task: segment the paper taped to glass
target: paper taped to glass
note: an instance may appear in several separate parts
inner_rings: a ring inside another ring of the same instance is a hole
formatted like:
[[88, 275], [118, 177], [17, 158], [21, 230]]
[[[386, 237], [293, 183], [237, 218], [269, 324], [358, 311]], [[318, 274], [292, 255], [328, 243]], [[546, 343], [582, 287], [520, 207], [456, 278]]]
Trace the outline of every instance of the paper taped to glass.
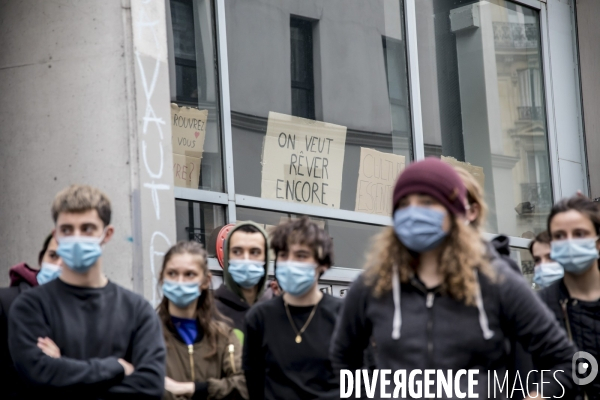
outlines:
[[188, 107], [179, 107], [177, 104], [171, 103], [171, 119], [172, 137], [174, 182], [175, 186], [193, 188], [198, 188], [201, 162], [206, 131], [206, 123], [208, 115], [208, 110], [200, 110]]
[[340, 204], [346, 133], [347, 128], [343, 126], [301, 118], [273, 112], [269, 112], [268, 125], [263, 147], [261, 197], [265, 198], [340, 209]]
[[389, 216], [392, 214], [392, 200], [394, 187], [399, 174], [405, 169], [405, 156], [382, 152], [367, 148], [361, 147], [360, 160], [355, 206], [355, 211], [373, 214]]
[[452, 157], [441, 156], [441, 160], [455, 167], [460, 167], [464, 169], [468, 172], [474, 177], [483, 190], [485, 187], [485, 177], [483, 167], [476, 166], [469, 163], [459, 161]]

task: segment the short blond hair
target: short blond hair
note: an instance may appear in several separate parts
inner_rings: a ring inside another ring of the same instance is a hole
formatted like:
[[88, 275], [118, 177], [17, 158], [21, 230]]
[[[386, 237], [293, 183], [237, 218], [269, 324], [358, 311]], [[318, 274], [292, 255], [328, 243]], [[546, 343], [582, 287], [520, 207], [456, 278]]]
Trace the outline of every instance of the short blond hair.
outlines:
[[476, 229], [483, 229], [487, 217], [488, 207], [485, 201], [483, 188], [472, 174], [463, 168], [457, 166], [453, 166], [461, 178], [467, 190], [467, 198], [470, 205], [474, 203], [479, 205], [479, 212], [476, 219], [470, 223]]
[[110, 224], [111, 216], [111, 204], [107, 195], [98, 189], [87, 185], [72, 185], [58, 192], [54, 199], [51, 210], [54, 223], [56, 223], [60, 213], [80, 213], [92, 210], [96, 210], [105, 227]]

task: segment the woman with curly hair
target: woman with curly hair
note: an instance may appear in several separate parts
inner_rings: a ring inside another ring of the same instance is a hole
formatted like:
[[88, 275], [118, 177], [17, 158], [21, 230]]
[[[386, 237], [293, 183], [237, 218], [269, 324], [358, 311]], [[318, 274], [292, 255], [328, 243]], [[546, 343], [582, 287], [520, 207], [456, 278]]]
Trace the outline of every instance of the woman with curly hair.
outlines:
[[[572, 390], [571, 359], [575, 350], [526, 282], [504, 263], [487, 258], [483, 240], [478, 232], [467, 225], [466, 212], [466, 189], [460, 177], [451, 166], [435, 158], [429, 158], [412, 164], [399, 177], [393, 193], [393, 226], [385, 229], [375, 238], [363, 273], [352, 285], [346, 298], [334, 333], [330, 354], [334, 368], [354, 371], [362, 367], [362, 351], [373, 337], [377, 348], [376, 363], [378, 369], [409, 373], [413, 370], [441, 370], [445, 375], [462, 370], [480, 370], [474, 388], [479, 398], [488, 398], [488, 371], [495, 372], [501, 381], [505, 376], [507, 357], [504, 339], [512, 333], [534, 357], [540, 369], [551, 370], [544, 378], [543, 396], [559, 396]], [[467, 393], [467, 375], [457, 376], [457, 392]], [[441, 396], [449, 394], [434, 381], [427, 391]], [[521, 398], [538, 396], [524, 389], [517, 392]], [[420, 375], [422, 389], [431, 382]], [[391, 394], [395, 387], [393, 379], [386, 392]]]

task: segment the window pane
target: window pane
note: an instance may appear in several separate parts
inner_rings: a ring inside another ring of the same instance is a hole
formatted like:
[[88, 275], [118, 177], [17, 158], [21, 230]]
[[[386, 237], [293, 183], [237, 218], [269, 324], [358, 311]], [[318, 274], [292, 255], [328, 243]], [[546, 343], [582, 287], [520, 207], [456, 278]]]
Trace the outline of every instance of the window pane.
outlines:
[[[312, 217], [310, 218], [316, 222], [329, 234], [333, 241], [334, 245], [334, 263], [336, 267], [359, 269], [363, 268], [365, 259], [365, 254], [369, 247], [371, 238], [378, 233], [382, 228], [378, 226], [348, 222], [322, 218]], [[260, 224], [265, 224], [265, 228], [269, 231], [273, 227], [291, 218], [296, 218], [300, 216], [294, 214], [239, 207], [236, 208], [238, 222], [239, 221], [251, 220]]]
[[471, 1], [453, 1], [421, 0], [416, 2], [417, 9], [418, 45], [424, 132], [425, 154], [438, 157], [443, 156], [472, 164], [482, 172], [487, 201], [490, 208], [487, 231], [521, 237], [530, 237], [545, 229], [545, 222], [552, 203], [552, 198], [542, 72], [539, 12], [506, 0]]
[[[235, 183], [236, 193], [278, 200], [391, 216], [389, 193], [400, 170], [413, 159], [404, 20], [402, 0], [305, 0], [296, 2], [229, 0], [225, 2], [226, 11]], [[329, 129], [340, 136], [326, 136]], [[385, 201], [381, 201], [379, 193], [384, 193]]]
[[537, 290], [540, 289], [537, 285], [533, 283], [534, 269], [534, 261], [528, 249], [515, 248], [511, 248], [511, 256], [517, 263], [521, 269], [523, 275], [527, 281], [528, 281], [532, 288]]
[[225, 207], [218, 205], [182, 200], [176, 200], [176, 219], [177, 241], [196, 241], [202, 243], [207, 250], [209, 257], [215, 257], [215, 246], [210, 244], [211, 237], [218, 228], [225, 225]]
[[[171, 73], [171, 101], [182, 107], [190, 107], [203, 122], [190, 131], [189, 135], [195, 135], [195, 130], [201, 131], [200, 125], [205, 129], [203, 144], [194, 143], [193, 156], [186, 154], [180, 147], [174, 148], [174, 169], [176, 186], [180, 186], [217, 191], [223, 191], [223, 179], [219, 114], [219, 105], [214, 25], [213, 18], [213, 2], [209, 0], [170, 0], [171, 24], [172, 28], [171, 35], [174, 64], [174, 69], [170, 69]], [[195, 137], [190, 136], [190, 142], [197, 142], [202, 139], [199, 132]], [[182, 122], [179, 127], [192, 125]], [[198, 111], [207, 111], [207, 117]]]

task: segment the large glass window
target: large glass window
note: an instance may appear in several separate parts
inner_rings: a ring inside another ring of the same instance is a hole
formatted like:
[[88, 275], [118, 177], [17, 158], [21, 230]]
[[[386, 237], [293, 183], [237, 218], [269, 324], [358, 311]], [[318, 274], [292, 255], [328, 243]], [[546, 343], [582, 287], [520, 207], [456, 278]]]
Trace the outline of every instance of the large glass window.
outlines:
[[533, 289], [539, 290], [540, 288], [533, 282], [534, 270], [535, 264], [532, 256], [528, 249], [515, 248], [511, 248], [511, 258], [516, 261], [520, 268], [522, 273], [525, 278], [529, 283]]
[[171, 102], [179, 107], [181, 112], [172, 111], [171, 123], [173, 131], [174, 177], [176, 186], [217, 191], [223, 191], [223, 176], [221, 142], [219, 118], [219, 103], [215, 40], [214, 13], [213, 2], [209, 0], [170, 0], [168, 9], [170, 16], [167, 22], [169, 35], [171, 87]]
[[[322, 218], [310, 217], [327, 232], [332, 239], [334, 244], [335, 267], [359, 269], [363, 268], [365, 259], [365, 255], [368, 250], [373, 236], [380, 232], [382, 227], [378, 226], [354, 223]], [[290, 219], [298, 218], [299, 216], [295, 214], [262, 210], [242, 207], [237, 207], [237, 217], [238, 221], [250, 220], [264, 225], [266, 230], [269, 231], [275, 226]]]
[[294, 1], [268, 0], [257, 2], [245, 0], [226, 0], [225, 7], [227, 32], [235, 186], [236, 194], [390, 216], [391, 189], [399, 172], [413, 159], [411, 120], [410, 116], [403, 0], [312, 0]]
[[290, 47], [291, 69], [292, 105], [292, 115], [310, 119], [315, 119], [314, 93], [313, 58], [313, 42], [312, 38], [313, 30], [312, 22], [298, 18], [290, 17], [290, 34], [291, 40]]
[[471, 164], [465, 166], [478, 174], [485, 188], [486, 198], [490, 208], [487, 231], [521, 237], [530, 237], [545, 229], [545, 222], [552, 203], [552, 194], [548, 150], [548, 140], [543, 87], [539, 12], [506, 0], [417, 0], [416, 0], [418, 45], [425, 151], [426, 156], [446, 157]]
[[225, 214], [225, 209], [223, 206], [184, 200], [176, 200], [176, 219], [177, 241], [195, 241], [203, 244], [208, 253], [209, 257], [215, 257], [215, 246], [212, 240], [216, 240], [216, 234], [221, 227], [226, 225]]

